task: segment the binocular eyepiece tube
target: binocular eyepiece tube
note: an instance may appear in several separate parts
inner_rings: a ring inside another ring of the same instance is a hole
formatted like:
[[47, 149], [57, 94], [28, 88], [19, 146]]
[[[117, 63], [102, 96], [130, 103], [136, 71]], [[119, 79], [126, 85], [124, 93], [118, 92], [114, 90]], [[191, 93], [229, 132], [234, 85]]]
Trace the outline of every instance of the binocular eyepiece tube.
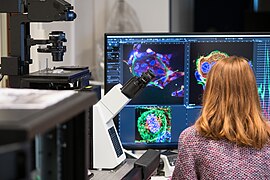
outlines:
[[132, 98], [138, 94], [151, 80], [155, 78], [155, 76], [153, 72], [149, 69], [148, 70], [148, 71], [141, 73], [143, 74], [139, 77], [133, 76], [130, 80], [125, 83], [121, 89], [122, 93], [127, 96], [127, 97], [131, 99]]

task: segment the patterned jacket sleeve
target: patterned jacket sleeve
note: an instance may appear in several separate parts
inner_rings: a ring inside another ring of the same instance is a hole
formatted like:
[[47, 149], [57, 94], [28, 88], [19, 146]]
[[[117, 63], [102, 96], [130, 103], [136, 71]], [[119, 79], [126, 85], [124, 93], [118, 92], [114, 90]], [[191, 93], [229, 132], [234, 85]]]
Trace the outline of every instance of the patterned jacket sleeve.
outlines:
[[196, 174], [195, 161], [193, 152], [192, 141], [192, 137], [188, 136], [190, 135], [188, 129], [185, 129], [181, 134], [179, 138], [178, 147], [178, 158], [176, 163], [175, 168], [172, 175], [172, 180], [194, 180], [198, 179]]

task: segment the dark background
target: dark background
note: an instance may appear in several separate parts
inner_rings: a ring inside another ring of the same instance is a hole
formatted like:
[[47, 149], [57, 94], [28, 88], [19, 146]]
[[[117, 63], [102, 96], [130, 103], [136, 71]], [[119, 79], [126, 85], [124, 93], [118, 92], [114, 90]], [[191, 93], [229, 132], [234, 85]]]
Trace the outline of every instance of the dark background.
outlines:
[[270, 30], [270, 24], [267, 22], [270, 18], [270, 1], [268, 0], [202, 0], [170, 0], [170, 32], [266, 32]]

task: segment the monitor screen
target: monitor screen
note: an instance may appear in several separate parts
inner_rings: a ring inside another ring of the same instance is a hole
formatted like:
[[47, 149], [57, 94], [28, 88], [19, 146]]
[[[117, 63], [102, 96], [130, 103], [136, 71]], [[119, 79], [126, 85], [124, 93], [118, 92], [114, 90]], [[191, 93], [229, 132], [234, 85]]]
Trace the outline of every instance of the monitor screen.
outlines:
[[146, 149], [150, 148], [165, 149], [173, 149], [177, 148], [178, 139], [180, 134], [184, 129], [193, 124], [198, 117], [201, 109], [202, 99], [202, 94], [204, 90], [206, 79], [206, 75], [213, 65], [221, 58], [231, 55], [242, 56], [248, 59], [250, 64], [254, 71], [257, 80], [258, 90], [264, 115], [269, 119], [269, 107], [270, 89], [268, 89], [270, 72], [269, 54], [270, 48], [270, 34], [255, 33], [235, 34], [208, 33], [202, 34], [182, 34], [139, 33], [135, 34], [105, 34], [105, 93], [109, 91], [113, 86], [119, 83], [123, 84], [133, 76], [139, 76], [150, 68], [156, 76], [139, 95], [132, 99], [121, 111], [114, 119], [123, 147], [127, 149]]

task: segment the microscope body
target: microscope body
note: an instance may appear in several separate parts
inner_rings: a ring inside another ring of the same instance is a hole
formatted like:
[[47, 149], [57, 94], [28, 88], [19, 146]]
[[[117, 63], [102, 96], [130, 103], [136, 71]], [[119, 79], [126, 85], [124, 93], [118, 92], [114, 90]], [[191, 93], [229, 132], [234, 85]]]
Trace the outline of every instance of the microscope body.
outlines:
[[93, 151], [93, 162], [89, 164], [93, 164], [93, 169], [114, 169], [123, 162], [126, 158], [123, 148], [114, 123], [113, 118], [138, 94], [143, 90], [146, 86], [155, 76], [150, 69], [146, 72], [142, 74], [140, 78], [135, 76], [128, 80], [123, 86], [120, 84], [115, 85], [109, 92], [98, 101], [98, 103], [93, 106]]
[[93, 106], [93, 145], [94, 143], [93, 150], [93, 169], [113, 169], [126, 159], [125, 152], [124, 154], [123, 148], [114, 123], [113, 119], [128, 103], [131, 99], [125, 96], [121, 91], [122, 86], [121, 84], [117, 84], [103, 97], [101, 99], [98, 103]]
[[[57, 37], [61, 37], [59, 38], [55, 39], [50, 38], [49, 40], [35, 40], [31, 38], [30, 31], [30, 22], [42, 22], [65, 21], [72, 21], [76, 18], [76, 14], [72, 11], [73, 7], [72, 5], [63, 0], [4, 0], [0, 0], [0, 13], [8, 13], [8, 40], [9, 48], [8, 57], [1, 57], [1, 69], [0, 74], [9, 76], [9, 87], [16, 88], [22, 87], [22, 76], [29, 74], [29, 65], [32, 64], [32, 60], [30, 57], [30, 50], [31, 46], [38, 44], [48, 44], [52, 43], [53, 45], [48, 47], [53, 56], [56, 61], [62, 60], [63, 53], [65, 52], [65, 48], [61, 42], [65, 42], [65, 39], [61, 39], [63, 33], [59, 32]], [[55, 31], [54, 33], [59, 31]]]

